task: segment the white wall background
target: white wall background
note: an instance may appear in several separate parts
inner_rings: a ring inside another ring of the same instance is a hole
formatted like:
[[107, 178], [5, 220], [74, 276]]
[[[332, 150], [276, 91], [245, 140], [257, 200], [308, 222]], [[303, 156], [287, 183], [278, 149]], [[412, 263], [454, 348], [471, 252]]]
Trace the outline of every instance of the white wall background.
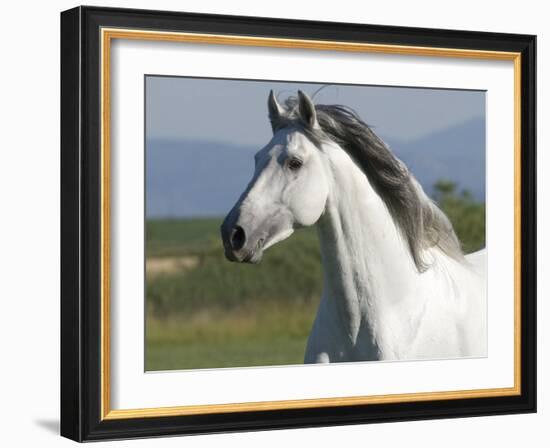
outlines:
[[[2, 444], [6, 446], [67, 446], [72, 442], [58, 437], [59, 391], [59, 52], [59, 12], [79, 4], [62, 0], [46, 2], [14, 1], [2, 5], [0, 92], [0, 274], [0, 301], [2, 308], [0, 315], [0, 415]], [[399, 1], [375, 2], [344, 0], [334, 2], [279, 0], [274, 2], [203, 0], [112, 1], [86, 2], [97, 5], [275, 17], [537, 34], [538, 46], [539, 286], [539, 413], [535, 415], [492, 417], [263, 432], [118, 442], [109, 446], [184, 446], [195, 447], [218, 446], [330, 446], [334, 445], [451, 447], [476, 446], [545, 446], [550, 439], [550, 394], [546, 386], [543, 353], [550, 343], [541, 323], [549, 317], [542, 299], [547, 296], [550, 271], [546, 263], [550, 239], [543, 229], [550, 224], [548, 202], [544, 194], [549, 188], [550, 157], [545, 152], [546, 123], [550, 120], [548, 89], [545, 81], [548, 77], [550, 26], [543, 2], [529, 0], [489, 2], [466, 0], [450, 3], [435, 1]]]

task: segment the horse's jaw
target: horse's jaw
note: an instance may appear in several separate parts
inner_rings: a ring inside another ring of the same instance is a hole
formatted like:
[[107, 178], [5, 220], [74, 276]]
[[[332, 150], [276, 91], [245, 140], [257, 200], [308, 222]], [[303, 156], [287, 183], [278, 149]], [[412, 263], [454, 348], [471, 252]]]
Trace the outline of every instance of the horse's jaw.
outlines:
[[271, 247], [272, 246], [286, 239], [292, 235], [294, 231], [294, 229], [293, 228], [289, 228], [275, 235], [268, 241], [266, 243], [263, 248], [264, 251]]

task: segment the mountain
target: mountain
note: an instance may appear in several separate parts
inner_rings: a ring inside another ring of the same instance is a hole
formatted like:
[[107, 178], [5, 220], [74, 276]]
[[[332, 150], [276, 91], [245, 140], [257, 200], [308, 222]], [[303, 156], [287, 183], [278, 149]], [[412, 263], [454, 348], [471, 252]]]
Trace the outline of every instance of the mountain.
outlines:
[[181, 141], [163, 140], [151, 140], [147, 142], [146, 159], [146, 213], [148, 217], [162, 217], [221, 216], [228, 212], [233, 203], [237, 200], [252, 175], [254, 164], [253, 157], [258, 148], [203, 141], [185, 140]]
[[396, 155], [404, 162], [419, 181], [428, 194], [433, 194], [433, 184], [440, 179], [452, 180], [457, 184], [459, 189], [467, 189], [479, 201], [485, 202], [485, 172], [486, 167], [485, 154], [485, 120], [481, 118], [476, 118], [456, 126], [439, 131], [411, 142], [388, 142]]
[[[148, 217], [162, 217], [221, 216], [227, 213], [246, 186], [253, 173], [253, 156], [260, 147], [242, 146], [230, 144], [196, 140], [159, 140], [151, 139], [147, 141], [146, 160], [146, 212]], [[433, 194], [433, 185], [439, 179], [453, 180], [460, 189], [467, 189], [479, 200], [483, 201], [485, 196], [485, 122], [482, 117], [429, 135], [409, 142], [386, 140], [395, 154], [404, 162], [429, 194]]]

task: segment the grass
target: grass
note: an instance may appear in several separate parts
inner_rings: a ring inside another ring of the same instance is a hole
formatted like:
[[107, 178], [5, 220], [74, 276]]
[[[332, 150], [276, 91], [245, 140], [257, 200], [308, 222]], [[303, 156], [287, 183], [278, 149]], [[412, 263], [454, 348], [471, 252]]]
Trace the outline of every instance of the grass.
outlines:
[[203, 254], [205, 247], [218, 248], [220, 244], [219, 227], [221, 223], [221, 219], [211, 218], [198, 218], [194, 219], [168, 219], [148, 220], [146, 224], [146, 252], [148, 257], [193, 254]]
[[[174, 313], [193, 313], [212, 308], [233, 309], [251, 303], [257, 305], [266, 302], [307, 302], [320, 295], [322, 279], [319, 246], [314, 229], [303, 229], [299, 231], [288, 240], [270, 249], [260, 264], [254, 265], [231, 263], [225, 259], [218, 231], [217, 220], [206, 221], [183, 220], [176, 222], [171, 220], [147, 222], [147, 231], [151, 239], [147, 246], [147, 258], [168, 258], [191, 261], [195, 268], [189, 269], [183, 268], [176, 272], [157, 273], [153, 276], [147, 274], [147, 299], [156, 314], [164, 316]], [[154, 235], [162, 233], [163, 223], [167, 227], [166, 235], [156, 240]], [[203, 233], [196, 231], [203, 224]]]
[[321, 292], [322, 274], [318, 240], [314, 229], [301, 229], [291, 239], [272, 247], [259, 265], [244, 265], [228, 262], [224, 257], [218, 230], [220, 219], [202, 219], [198, 220], [148, 220], [146, 227], [147, 241], [146, 248], [148, 260], [173, 260], [172, 264], [180, 268], [147, 273], [146, 370], [160, 370], [292, 364], [302, 363], [306, 343]]
[[197, 312], [192, 315], [173, 315], [167, 318], [159, 318], [149, 314], [147, 325], [146, 370], [159, 370], [277, 365], [302, 363], [307, 339], [316, 307], [314, 303], [285, 304], [282, 308], [275, 303], [269, 302], [258, 306], [250, 305], [240, 309], [225, 311], [219, 309]]

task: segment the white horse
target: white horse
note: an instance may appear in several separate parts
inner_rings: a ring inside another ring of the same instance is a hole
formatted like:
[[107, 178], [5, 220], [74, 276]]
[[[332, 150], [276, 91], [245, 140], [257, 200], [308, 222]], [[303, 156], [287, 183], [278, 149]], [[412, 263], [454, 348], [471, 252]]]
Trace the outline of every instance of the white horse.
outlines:
[[264, 250], [291, 235], [297, 227], [316, 225], [320, 239], [324, 278], [324, 290], [305, 353], [305, 363], [438, 358], [476, 357], [486, 356], [487, 342], [485, 250], [465, 257], [449, 220], [426, 195], [417, 181], [391, 151], [350, 108], [336, 105], [314, 105], [307, 95], [299, 91], [298, 96], [287, 99], [284, 106], [279, 104], [271, 91], [268, 102], [269, 116], [273, 130], [273, 139], [255, 155], [255, 171], [252, 180], [224, 221], [221, 230], [226, 256], [231, 262], [260, 262]]

